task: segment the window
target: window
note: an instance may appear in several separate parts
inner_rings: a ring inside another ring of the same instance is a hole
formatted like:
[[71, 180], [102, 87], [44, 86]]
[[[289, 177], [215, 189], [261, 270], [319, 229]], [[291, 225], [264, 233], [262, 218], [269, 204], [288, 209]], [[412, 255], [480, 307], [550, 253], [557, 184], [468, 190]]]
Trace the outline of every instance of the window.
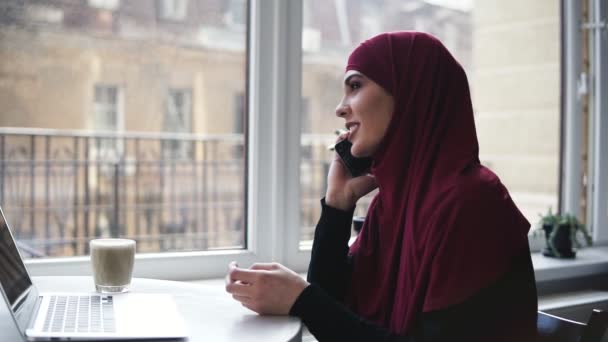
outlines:
[[[94, 100], [91, 127], [94, 131], [99, 131], [109, 133], [120, 131], [123, 127], [123, 111], [122, 96], [118, 87], [111, 85], [96, 85], [94, 88]], [[93, 158], [107, 159], [118, 159], [121, 152], [121, 144], [117, 139], [98, 137], [92, 149]]]
[[88, 2], [89, 6], [101, 9], [112, 10], [113, 10], [117, 9], [120, 3], [120, 0], [88, 0]]
[[184, 19], [186, 15], [188, 6], [188, 0], [157, 0], [159, 18], [167, 20], [180, 21]]
[[93, 129], [98, 130], [114, 131], [118, 129], [120, 125], [119, 122], [119, 113], [120, 109], [119, 100], [119, 91], [118, 87], [114, 86], [97, 85], [95, 88], [93, 122]]
[[[333, 110], [342, 96], [341, 82], [348, 54], [363, 40], [380, 32], [399, 30], [421, 30], [435, 35], [446, 45], [467, 71], [471, 88], [482, 162], [496, 172], [509, 189], [515, 201], [530, 222], [535, 223], [539, 214], [551, 207], [556, 208], [558, 201], [560, 147], [559, 143], [560, 103], [560, 58], [559, 54], [560, 26], [559, 2], [547, 3], [541, 6], [516, 8], [507, 4], [493, 5], [469, 1], [409, 1], [403, 4], [387, 0], [365, 0], [344, 6], [343, 1], [334, 1], [334, 6], [321, 6], [321, 0], [305, 0], [303, 6], [310, 11], [305, 25], [320, 32], [322, 48], [316, 51], [306, 48], [306, 36], [302, 37], [302, 92], [314, 110], [311, 114], [311, 132], [314, 137], [312, 158], [304, 154], [301, 161], [301, 198], [300, 247], [304, 250], [308, 249], [319, 214], [319, 200], [324, 194], [327, 169], [331, 155], [326, 148], [335, 138], [332, 132], [337, 128], [343, 128], [344, 122], [334, 116]], [[371, 196], [367, 196], [358, 204], [356, 214], [364, 216]]]
[[[171, 133], [192, 133], [192, 124], [191, 111], [192, 107], [191, 100], [191, 91], [188, 89], [169, 89], [167, 96], [167, 102], [164, 120], [164, 131]], [[191, 157], [192, 153], [192, 144], [188, 141], [184, 141], [176, 138], [165, 142], [165, 156], [174, 159], [181, 159]]]
[[[245, 150], [248, 146], [242, 135], [234, 134], [230, 112], [234, 94], [248, 94], [246, 76], [248, 57], [246, 44], [248, 29], [236, 33], [221, 20], [229, 0], [163, 1], [130, 1], [127, 14], [114, 17], [112, 29], [100, 31], [98, 16], [90, 17], [90, 6], [113, 7], [121, 5], [120, 1], [56, 1], [45, 3], [49, 10], [64, 14], [56, 25], [48, 26], [13, 10], [0, 17], [1, 48], [0, 99], [11, 99], [0, 103], [0, 203], [30, 265], [33, 274], [50, 273], [49, 262], [61, 266], [63, 272], [88, 272], [88, 240], [99, 237], [126, 237], [137, 240], [138, 261], [135, 267], [149, 276], [181, 278], [202, 276], [203, 272], [222, 272], [231, 258], [245, 262], [257, 255], [246, 239], [256, 231], [246, 231], [246, 204], [247, 184], [245, 159], [230, 152], [237, 148]], [[173, 21], [159, 26], [154, 16]], [[25, 6], [21, 0], [10, 0], [14, 7]]]
[[191, 91], [183, 89], [170, 89], [167, 98], [167, 105], [164, 128], [166, 132], [185, 133], [189, 133], [192, 131], [191, 122]]

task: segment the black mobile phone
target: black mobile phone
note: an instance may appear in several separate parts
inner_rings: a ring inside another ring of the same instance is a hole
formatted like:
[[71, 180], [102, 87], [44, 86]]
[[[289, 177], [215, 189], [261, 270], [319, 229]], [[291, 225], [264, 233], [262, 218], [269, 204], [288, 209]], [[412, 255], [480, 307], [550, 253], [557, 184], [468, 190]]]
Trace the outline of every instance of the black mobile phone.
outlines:
[[348, 139], [344, 139], [335, 145], [335, 149], [338, 154], [341, 158], [344, 164], [352, 176], [355, 177], [365, 174], [370, 168], [372, 163], [372, 159], [368, 157], [362, 158], [353, 157], [350, 151], [352, 144]]

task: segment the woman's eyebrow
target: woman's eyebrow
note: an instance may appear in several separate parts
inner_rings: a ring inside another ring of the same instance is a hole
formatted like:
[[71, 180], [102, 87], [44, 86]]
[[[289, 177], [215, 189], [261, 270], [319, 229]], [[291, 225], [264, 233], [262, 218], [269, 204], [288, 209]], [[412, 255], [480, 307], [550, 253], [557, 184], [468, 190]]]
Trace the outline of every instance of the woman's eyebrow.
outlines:
[[348, 85], [350, 80], [354, 77], [359, 77], [362, 75], [358, 74], [353, 74], [351, 75], [344, 80], [344, 84], [347, 85]]

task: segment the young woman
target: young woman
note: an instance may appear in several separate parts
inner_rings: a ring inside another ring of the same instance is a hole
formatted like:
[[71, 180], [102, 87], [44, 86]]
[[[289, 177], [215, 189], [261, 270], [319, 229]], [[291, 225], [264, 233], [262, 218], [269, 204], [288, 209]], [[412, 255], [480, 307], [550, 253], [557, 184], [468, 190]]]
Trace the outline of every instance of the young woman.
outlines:
[[[536, 330], [537, 303], [535, 282], [527, 240], [529, 225], [496, 175], [479, 163], [477, 139], [467, 78], [461, 66], [435, 37], [420, 32], [395, 32], [382, 34], [365, 41], [353, 51], [349, 58], [344, 79], [344, 96], [335, 113], [344, 120], [348, 132], [339, 138], [352, 141], [351, 153], [356, 157], [373, 157], [371, 174], [352, 179], [338, 157], [334, 158], [329, 172], [327, 194], [321, 202], [322, 214], [316, 229], [307, 282], [280, 264], [256, 264], [245, 270], [231, 263], [225, 289], [245, 306], [261, 314], [288, 314], [299, 316], [319, 341], [521, 341], [532, 338]], [[379, 191], [370, 205], [362, 230], [351, 248], [347, 246], [353, 212], [357, 200], [377, 187]]]

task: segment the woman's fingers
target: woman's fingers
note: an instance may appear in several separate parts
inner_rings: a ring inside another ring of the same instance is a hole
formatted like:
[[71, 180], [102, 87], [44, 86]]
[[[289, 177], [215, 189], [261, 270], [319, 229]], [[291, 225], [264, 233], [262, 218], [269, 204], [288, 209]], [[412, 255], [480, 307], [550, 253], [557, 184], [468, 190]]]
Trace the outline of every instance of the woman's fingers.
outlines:
[[345, 132], [341, 132], [337, 137], [335, 142], [336, 144], [341, 141], [347, 139], [348, 139], [350, 132], [346, 131]]
[[252, 297], [254, 290], [253, 286], [248, 284], [244, 284], [240, 282], [231, 282], [225, 286], [225, 290], [229, 293], [233, 295], [250, 298]]
[[297, 298], [304, 289], [309, 284], [296, 273], [277, 263], [257, 263], [252, 265], [250, 269], [243, 269], [231, 264], [226, 287], [226, 291], [231, 294], [233, 298], [249, 309], [260, 314], [278, 314], [283, 315], [288, 314], [290, 309]]
[[238, 267], [238, 265], [236, 261], [231, 261], [228, 266], [229, 270], [232, 270]]
[[258, 276], [257, 272], [250, 270], [245, 269], [236, 267], [236, 268], [231, 269], [229, 272], [229, 277], [231, 282], [242, 281], [240, 282], [247, 283], [254, 283], [256, 279]]
[[236, 295], [234, 294], [232, 295], [233, 299], [234, 299], [242, 303], [249, 303], [251, 300], [251, 298], [246, 296]]
[[[331, 151], [335, 151], [335, 145], [336, 145], [341, 141], [348, 139], [349, 135], [349, 132], [347, 131], [342, 131], [336, 138], [334, 144], [328, 146], [328, 149]], [[337, 153], [334, 153], [334, 159], [338, 161], [339, 157]]]
[[279, 268], [278, 264], [276, 263], [255, 263], [249, 268], [252, 270], [275, 270]]
[[227, 285], [234, 281], [231, 279], [231, 275], [232, 271], [238, 267], [238, 265], [236, 261], [233, 261], [229, 263], [228, 268], [229, 271], [225, 278], [225, 284]]

